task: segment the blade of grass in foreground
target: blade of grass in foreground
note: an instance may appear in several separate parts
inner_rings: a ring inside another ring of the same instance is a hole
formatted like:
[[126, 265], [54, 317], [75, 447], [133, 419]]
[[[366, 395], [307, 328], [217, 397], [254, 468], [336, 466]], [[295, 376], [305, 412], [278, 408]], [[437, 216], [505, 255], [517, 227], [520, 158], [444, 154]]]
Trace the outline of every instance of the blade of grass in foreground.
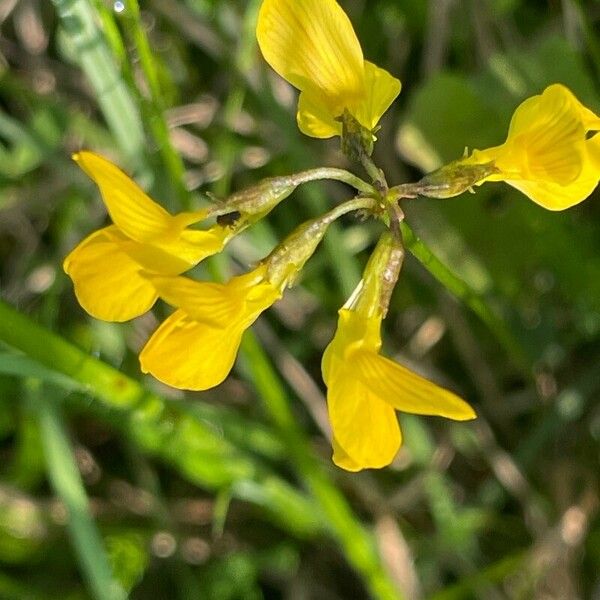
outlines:
[[73, 53], [93, 88], [99, 105], [106, 120], [120, 147], [131, 163], [137, 167], [142, 167], [145, 145], [143, 129], [139, 115], [131, 96], [121, 77], [120, 72], [97, 25], [97, 19], [93, 8], [87, 0], [52, 0]]
[[234, 495], [265, 507], [280, 526], [301, 537], [313, 537], [325, 527], [339, 542], [349, 562], [363, 578], [373, 597], [382, 600], [396, 600], [401, 597], [382, 565], [372, 539], [352, 513], [344, 497], [328, 478], [310, 449], [307, 441], [296, 423], [281, 383], [264, 352], [252, 336], [248, 336], [244, 344], [246, 361], [253, 381], [270, 416], [284, 436], [296, 467], [315, 499], [313, 504], [282, 480], [260, 468], [248, 457], [238, 452], [225, 440], [199, 419], [166, 403], [159, 397], [149, 393], [138, 383], [98, 360], [87, 355], [60, 337], [41, 327], [0, 300], [0, 340], [22, 351], [46, 367], [68, 376], [110, 408], [123, 411], [121, 425], [141, 448], [170, 462], [187, 478], [210, 489], [224, 489], [229, 485]]
[[[109, 421], [119, 428], [145, 452], [157, 456], [173, 466], [188, 480], [209, 490], [231, 489], [235, 497], [252, 502], [264, 508], [268, 516], [283, 529], [300, 538], [309, 538], [321, 532], [324, 527], [310, 500], [251, 456], [241, 451], [222, 435], [219, 427], [206, 421], [200, 414], [180, 403], [168, 402], [144, 389], [142, 385], [101, 361], [90, 356], [57, 335], [38, 325], [0, 300], [0, 340], [17, 349], [47, 368], [64, 375], [77, 384], [77, 389], [97, 399], [96, 412], [110, 413]], [[93, 410], [88, 398], [79, 393], [70, 395], [70, 400], [83, 410]], [[15, 373], [20, 373], [25, 366], [17, 362]], [[48, 370], [41, 370], [39, 378], [44, 379]]]
[[126, 598], [126, 593], [113, 577], [107, 556], [104, 549], [102, 539], [96, 527], [90, 511], [88, 499], [58, 409], [52, 398], [53, 393], [50, 387], [44, 387], [37, 381], [30, 380], [30, 394], [34, 400], [34, 405], [39, 417], [41, 436], [50, 481], [55, 492], [64, 504], [68, 515], [67, 525], [82, 571], [95, 598], [99, 600], [120, 600]]
[[[138, 101], [145, 110], [143, 114], [144, 122], [153, 135], [157, 145], [164, 165], [169, 175], [169, 182], [176, 194], [179, 207], [189, 211], [192, 207], [191, 196], [184, 184], [185, 169], [184, 163], [172, 144], [168, 124], [164, 116], [165, 104], [158, 69], [160, 59], [153, 53], [146, 29], [141, 18], [140, 9], [137, 0], [125, 0], [125, 9], [120, 13], [119, 17], [138, 54], [139, 62], [148, 86], [149, 98], [145, 98], [143, 94], [138, 94]], [[163, 77], [168, 74], [168, 70], [163, 70]]]

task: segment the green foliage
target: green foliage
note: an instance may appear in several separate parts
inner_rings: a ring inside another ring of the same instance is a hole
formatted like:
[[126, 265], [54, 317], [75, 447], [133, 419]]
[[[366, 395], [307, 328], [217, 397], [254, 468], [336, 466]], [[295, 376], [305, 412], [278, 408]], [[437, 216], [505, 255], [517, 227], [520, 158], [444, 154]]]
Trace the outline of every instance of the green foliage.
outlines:
[[[123, 13], [99, 0], [55, 0], [51, 3], [9, 3], [0, 12], [0, 387], [0, 597], [13, 599], [156, 598], [434, 598], [438, 600], [479, 598], [592, 597], [600, 584], [600, 536], [598, 480], [600, 361], [600, 217], [598, 190], [588, 201], [564, 213], [547, 213], [504, 184], [488, 184], [473, 194], [445, 200], [406, 200], [404, 238], [410, 252], [387, 321], [387, 351], [459, 392], [477, 408], [479, 420], [461, 425], [402, 415], [404, 446], [392, 468], [348, 475], [331, 466], [319, 362], [333, 331], [336, 311], [355, 284], [380, 229], [350, 219], [332, 229], [295, 288], [247, 334], [237, 369], [221, 387], [201, 394], [176, 393], [140, 376], [136, 353], [156, 324], [150, 315], [125, 325], [98, 324], [80, 310], [61, 266], [62, 259], [82, 237], [106, 222], [97, 194], [68, 158], [82, 146], [107, 154], [137, 178], [162, 203], [173, 210], [201, 206], [209, 191], [222, 198], [265, 177], [324, 165], [348, 168], [335, 142], [311, 141], [297, 130], [287, 88], [270, 75], [256, 48], [252, 30], [259, 2], [191, 0], [124, 1]], [[367, 56], [403, 80], [403, 93], [383, 121], [373, 157], [393, 185], [413, 180], [470, 149], [502, 143], [513, 110], [521, 100], [557, 80], [567, 85], [591, 108], [600, 110], [599, 4], [591, 0], [539, 3], [516, 0], [440, 2], [342, 1], [356, 28]], [[302, 188], [219, 257], [198, 268], [198, 276], [218, 279], [256, 262], [295, 226], [349, 196], [344, 185], [315, 183]]]

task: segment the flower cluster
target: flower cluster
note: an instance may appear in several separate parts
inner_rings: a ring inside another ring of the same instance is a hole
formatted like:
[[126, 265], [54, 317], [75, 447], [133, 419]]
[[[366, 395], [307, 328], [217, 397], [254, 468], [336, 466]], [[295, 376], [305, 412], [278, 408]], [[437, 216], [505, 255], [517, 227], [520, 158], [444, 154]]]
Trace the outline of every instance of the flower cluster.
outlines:
[[[321, 139], [340, 135], [342, 151], [362, 164], [372, 181], [368, 183], [348, 171], [320, 167], [292, 175], [269, 178], [206, 208], [171, 216], [116, 166], [93, 152], [81, 151], [73, 158], [97, 184], [113, 224], [89, 235], [65, 258], [64, 269], [73, 280], [78, 301], [95, 318], [124, 322], [148, 311], [159, 297], [175, 309], [158, 328], [140, 352], [141, 369], [169, 385], [187, 390], [206, 390], [222, 382], [232, 368], [244, 331], [285, 292], [316, 249], [330, 224], [342, 215], [359, 210], [381, 222], [383, 231], [354, 293], [340, 310], [337, 331], [323, 354], [322, 367], [333, 434], [333, 461], [349, 471], [387, 466], [400, 448], [401, 434], [395, 411], [465, 420], [475, 418], [475, 412], [464, 400], [382, 355], [381, 326], [405, 256], [398, 222], [404, 217], [398, 202], [418, 195], [446, 199], [489, 181], [504, 181], [547, 209], [562, 210], [583, 200], [592, 193], [600, 178], [600, 119], [560, 83], [521, 103], [514, 113], [505, 143], [492, 148], [474, 151], [415, 182], [391, 187], [370, 157], [379, 121], [401, 90], [401, 83], [386, 71], [365, 60], [350, 21], [335, 0], [264, 0], [258, 16], [257, 37], [262, 54], [275, 71], [300, 91], [296, 122], [303, 133]], [[230, 240], [261, 219], [304, 182], [335, 178], [356, 188], [358, 195], [296, 228], [254, 268], [223, 283], [195, 280], [183, 275], [204, 259], [221, 251]]]

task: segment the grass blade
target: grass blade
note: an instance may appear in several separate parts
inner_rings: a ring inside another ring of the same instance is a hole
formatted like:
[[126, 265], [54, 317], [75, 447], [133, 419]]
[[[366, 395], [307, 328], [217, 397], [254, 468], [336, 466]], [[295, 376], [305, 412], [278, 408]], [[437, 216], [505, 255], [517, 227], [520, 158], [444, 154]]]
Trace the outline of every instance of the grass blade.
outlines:
[[51, 392], [36, 382], [33, 387], [32, 393], [36, 398], [35, 406], [39, 417], [41, 435], [49, 478], [55, 492], [64, 504], [68, 512], [68, 520], [67, 525], [84, 577], [97, 600], [120, 600], [126, 597], [125, 592], [113, 577], [100, 533], [97, 529], [90, 511], [88, 499], [71, 449], [69, 440], [56, 405], [50, 398]]

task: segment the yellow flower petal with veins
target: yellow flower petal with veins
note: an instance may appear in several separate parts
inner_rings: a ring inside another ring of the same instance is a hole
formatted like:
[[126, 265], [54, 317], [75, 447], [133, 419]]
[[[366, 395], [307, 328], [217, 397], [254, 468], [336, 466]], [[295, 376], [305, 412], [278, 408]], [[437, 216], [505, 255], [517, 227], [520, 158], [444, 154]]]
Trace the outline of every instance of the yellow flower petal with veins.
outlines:
[[482, 164], [492, 162], [499, 171], [476, 183], [479, 185], [486, 181], [504, 181], [522, 192], [535, 202], [550, 210], [563, 210], [580, 202], [590, 195], [600, 180], [600, 170], [596, 157], [598, 143], [595, 136], [589, 139], [590, 132], [600, 131], [600, 118], [579, 102], [569, 89], [559, 84], [554, 84], [545, 89], [543, 93], [525, 100], [516, 110], [511, 121], [505, 144], [484, 150], [476, 150], [465, 160], [463, 164]]
[[226, 284], [199, 282], [183, 278], [149, 277], [162, 299], [179, 308], [154, 333], [140, 354], [141, 371], [149, 373], [164, 383], [180, 389], [197, 390], [206, 390], [219, 384], [226, 378], [234, 363], [243, 333], [265, 309], [272, 305], [281, 295], [280, 291], [263, 279], [264, 269], [260, 267], [254, 271], [232, 279]]
[[188, 212], [173, 216], [152, 200], [121, 170], [103, 157], [92, 152], [83, 151], [73, 155], [76, 162], [97, 184], [108, 211], [115, 224], [91, 235], [78, 245], [64, 260], [64, 269], [74, 282], [76, 293], [82, 307], [95, 318], [112, 321], [123, 321], [136, 317], [150, 309], [157, 297], [150, 281], [140, 275], [141, 271], [165, 275], [178, 275], [190, 269], [203, 259], [220, 251], [231, 235], [229, 228], [216, 225], [206, 230], [189, 230], [188, 226], [205, 218], [207, 211]]
[[335, 0], [264, 0], [259, 13], [257, 28], [257, 39], [264, 57], [275, 71], [300, 91], [297, 120], [301, 131], [313, 137], [326, 138], [341, 134], [341, 124], [335, 120], [347, 109], [366, 128], [373, 129], [400, 91], [400, 82], [385, 71], [364, 60], [360, 44], [347, 16]]
[[168, 237], [191, 224], [205, 219], [205, 211], [199, 211], [195, 213], [183, 213], [177, 216], [173, 216], [153, 200], [128, 176], [118, 167], [100, 155], [89, 151], [81, 151], [74, 154], [73, 158], [84, 172], [97, 184], [108, 212], [113, 222], [126, 235], [137, 242], [148, 242], [157, 238]]
[[366, 468], [379, 468], [388, 464], [392, 461], [401, 444], [401, 434], [395, 414], [395, 410], [418, 414], [442, 416], [456, 420], [466, 420], [475, 418], [475, 413], [469, 405], [457, 396], [379, 354], [381, 346], [380, 326], [382, 318], [381, 314], [370, 316], [348, 309], [340, 309], [337, 333], [324, 353], [322, 365], [323, 376], [328, 389], [328, 409], [334, 437], [334, 462], [344, 469], [354, 471]]

